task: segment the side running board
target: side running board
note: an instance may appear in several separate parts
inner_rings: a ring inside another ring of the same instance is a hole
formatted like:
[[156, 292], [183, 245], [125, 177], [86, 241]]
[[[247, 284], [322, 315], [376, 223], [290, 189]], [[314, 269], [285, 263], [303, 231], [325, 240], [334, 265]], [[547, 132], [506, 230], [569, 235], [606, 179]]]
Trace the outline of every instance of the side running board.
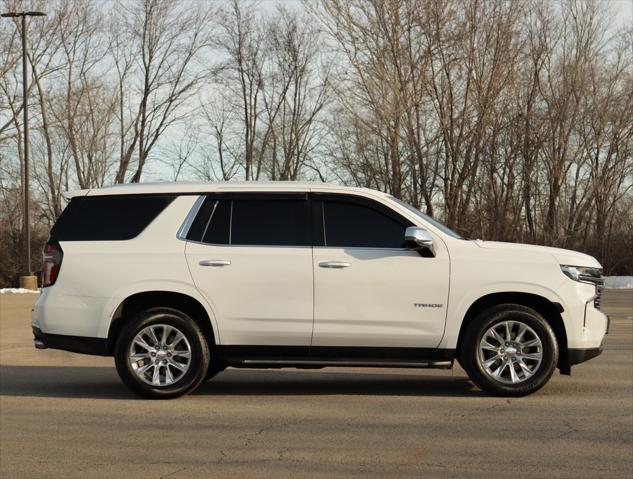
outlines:
[[282, 368], [286, 367], [305, 368], [338, 367], [368, 367], [387, 368], [391, 367], [396, 368], [422, 368], [445, 369], [451, 369], [453, 365], [453, 360], [414, 360], [410, 359], [404, 360], [364, 359], [359, 358], [349, 359], [323, 359], [317, 358], [303, 359], [294, 359], [290, 358], [278, 359], [264, 358], [266, 359], [240, 359], [228, 365], [235, 367], [258, 368]]

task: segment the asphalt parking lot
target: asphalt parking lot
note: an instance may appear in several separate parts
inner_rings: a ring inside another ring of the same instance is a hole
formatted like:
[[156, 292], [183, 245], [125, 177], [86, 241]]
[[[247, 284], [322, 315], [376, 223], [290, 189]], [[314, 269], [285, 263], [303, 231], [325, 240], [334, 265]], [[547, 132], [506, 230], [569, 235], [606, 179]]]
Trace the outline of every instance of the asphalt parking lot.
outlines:
[[49, 350], [37, 352], [32, 345], [29, 311], [36, 295], [0, 295], [0, 478], [43, 477], [58, 478], [119, 477], [169, 478], [202, 477], [387, 477], [509, 477], [554, 478], [630, 477], [633, 469], [633, 320], [633, 292], [627, 291], [602, 304], [615, 316], [603, 355], [574, 369], [571, 378], [556, 373], [545, 389], [530, 397], [515, 399], [490, 397], [475, 389], [457, 366], [453, 371], [347, 369], [259, 371], [227, 370], [190, 396], [170, 401], [149, 401], [136, 398], [120, 383], [111, 358], [99, 358]]

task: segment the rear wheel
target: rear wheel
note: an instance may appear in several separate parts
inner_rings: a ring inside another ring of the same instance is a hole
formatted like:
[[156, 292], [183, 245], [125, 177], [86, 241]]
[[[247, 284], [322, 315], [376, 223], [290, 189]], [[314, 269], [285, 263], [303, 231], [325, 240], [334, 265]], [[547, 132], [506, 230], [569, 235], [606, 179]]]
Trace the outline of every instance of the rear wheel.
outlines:
[[124, 327], [120, 334], [115, 347], [115, 361], [118, 372], [123, 382], [139, 395], [150, 398], [173, 398], [192, 392], [206, 377], [210, 359], [209, 347], [201, 330], [191, 318], [181, 311], [170, 308], [152, 308], [138, 314]]
[[462, 351], [460, 362], [473, 382], [486, 391], [494, 394], [508, 396], [523, 396], [536, 391], [546, 384], [554, 372], [558, 359], [558, 347], [555, 335], [551, 327], [539, 313], [522, 305], [505, 304], [492, 307], [479, 314], [467, 328], [462, 341]]

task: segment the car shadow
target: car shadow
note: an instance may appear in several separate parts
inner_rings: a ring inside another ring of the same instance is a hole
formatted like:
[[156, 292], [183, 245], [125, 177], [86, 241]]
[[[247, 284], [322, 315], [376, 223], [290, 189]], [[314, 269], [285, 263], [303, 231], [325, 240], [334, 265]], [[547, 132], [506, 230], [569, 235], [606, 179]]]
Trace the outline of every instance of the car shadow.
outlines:
[[331, 370], [326, 372], [314, 371], [288, 370], [281, 371], [271, 370], [234, 369], [225, 371], [199, 387], [193, 394], [198, 395], [267, 395], [271, 396], [338, 395], [401, 396], [479, 396], [483, 394], [467, 378], [446, 376], [427, 376], [416, 374], [409, 374], [394, 370], [386, 372], [363, 372], [359, 370], [335, 372]]
[[[204, 383], [194, 392], [193, 396], [294, 396], [345, 395], [438, 397], [483, 396], [466, 377], [428, 376], [390, 371], [386, 373], [350, 371], [332, 372], [289, 370], [269, 370], [229, 369], [219, 374], [210, 381]], [[114, 368], [106, 367], [35, 366], [0, 365], [0, 396], [108, 399], [128, 400], [139, 399], [122, 384]]]
[[67, 398], [123, 399], [131, 399], [135, 397], [121, 382], [114, 368], [110, 367], [43, 366], [0, 365], [0, 396], [21, 396]]

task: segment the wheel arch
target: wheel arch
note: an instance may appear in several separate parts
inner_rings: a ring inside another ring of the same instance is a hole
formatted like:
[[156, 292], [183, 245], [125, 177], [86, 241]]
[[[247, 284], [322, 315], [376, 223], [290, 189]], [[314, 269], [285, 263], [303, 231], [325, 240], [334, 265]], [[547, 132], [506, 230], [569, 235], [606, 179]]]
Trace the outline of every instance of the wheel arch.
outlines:
[[169, 307], [180, 310], [190, 316], [200, 327], [210, 347], [215, 346], [217, 336], [214, 331], [211, 318], [205, 307], [196, 298], [180, 292], [157, 290], [153, 290], [135, 293], [125, 298], [118, 306], [113, 313], [108, 332], [107, 341], [107, 351], [112, 354], [119, 334], [126, 322], [135, 314], [145, 309], [153, 307]]
[[553, 302], [546, 298], [536, 294], [521, 292], [497, 292], [485, 295], [479, 298], [470, 305], [464, 316], [460, 329], [457, 341], [456, 354], [458, 358], [461, 353], [461, 350], [464, 334], [468, 326], [477, 316], [481, 312], [491, 307], [502, 304], [516, 304], [528, 307], [542, 315], [552, 328], [555, 334], [559, 349], [559, 357], [558, 366], [563, 374], [569, 374], [567, 335], [563, 319], [561, 314], [564, 310], [560, 303]]

